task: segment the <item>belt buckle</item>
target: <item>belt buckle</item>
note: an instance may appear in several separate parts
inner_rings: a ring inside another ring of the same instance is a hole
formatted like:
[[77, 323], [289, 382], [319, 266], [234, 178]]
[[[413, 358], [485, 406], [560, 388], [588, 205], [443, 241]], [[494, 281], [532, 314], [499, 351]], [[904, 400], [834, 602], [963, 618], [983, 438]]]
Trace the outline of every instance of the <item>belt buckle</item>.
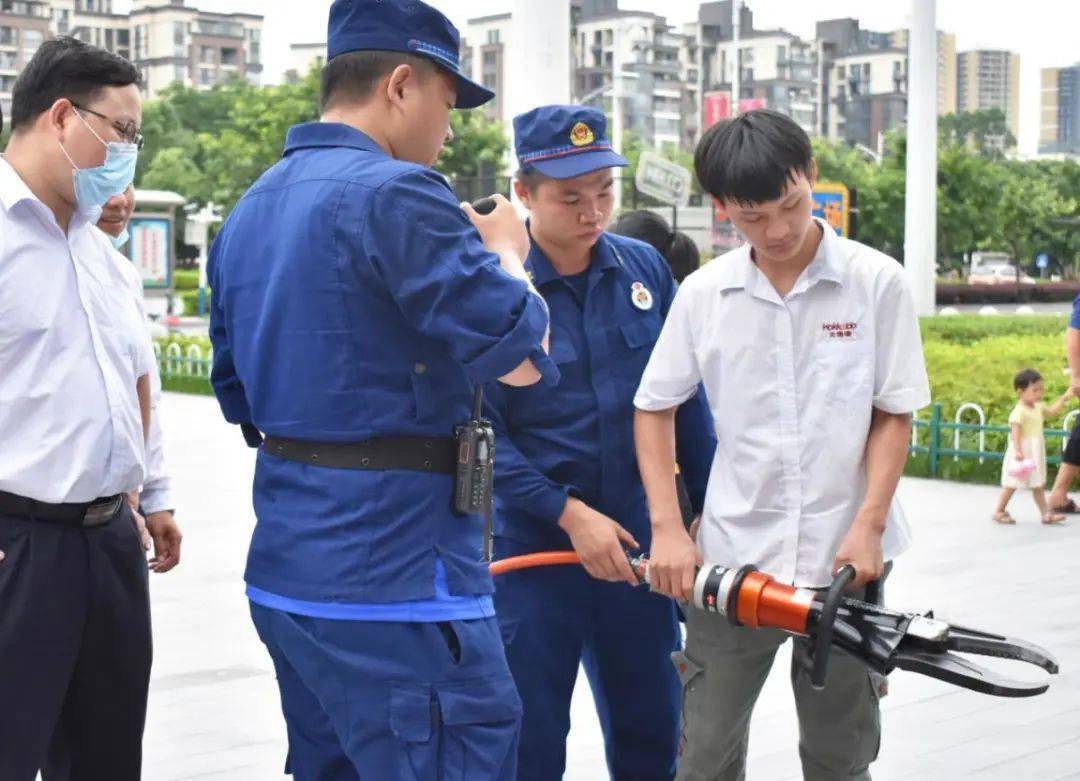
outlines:
[[125, 498], [121, 495], [106, 503], [102, 503], [89, 506], [85, 512], [82, 523], [83, 527], [90, 528], [102, 526], [109, 522], [116, 514], [119, 510]]

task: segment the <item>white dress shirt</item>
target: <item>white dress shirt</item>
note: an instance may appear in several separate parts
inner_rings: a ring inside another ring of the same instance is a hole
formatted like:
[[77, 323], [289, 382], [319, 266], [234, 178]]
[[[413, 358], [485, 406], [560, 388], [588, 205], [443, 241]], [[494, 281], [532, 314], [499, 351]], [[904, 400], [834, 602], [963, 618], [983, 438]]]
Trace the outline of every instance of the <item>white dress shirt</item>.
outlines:
[[134, 268], [116, 254], [107, 238], [92, 225], [97, 214], [75, 214], [65, 236], [51, 211], [37, 199], [7, 161], [0, 157], [0, 443], [0, 490], [49, 503], [82, 502], [139, 488], [143, 480], [144, 440], [135, 382], [151, 368], [140, 281]]
[[[749, 244], [721, 256], [688, 277], [681, 285], [634, 400], [639, 409], [655, 411], [676, 407], [692, 395], [699, 382], [704, 382], [718, 437], [698, 543], [706, 562], [729, 566], [752, 564], [783, 582], [816, 588], [831, 583], [833, 559], [863, 499], [866, 481], [864, 457], [873, 407], [891, 413], [911, 413], [931, 401], [917, 317], [899, 263], [881, 253], [838, 235], [821, 222], [824, 235], [817, 254], [786, 297], [781, 297], [752, 261]], [[911, 534], [899, 504], [893, 500], [883, 538], [884, 558], [890, 561], [908, 546]]]
[[145, 479], [140, 495], [140, 505], [146, 515], [168, 510], [175, 510], [171, 479], [166, 464], [164, 454], [164, 444], [160, 418], [161, 398], [162, 391], [159, 366], [155, 359], [150, 372], [152, 412], [149, 433], [146, 443]]

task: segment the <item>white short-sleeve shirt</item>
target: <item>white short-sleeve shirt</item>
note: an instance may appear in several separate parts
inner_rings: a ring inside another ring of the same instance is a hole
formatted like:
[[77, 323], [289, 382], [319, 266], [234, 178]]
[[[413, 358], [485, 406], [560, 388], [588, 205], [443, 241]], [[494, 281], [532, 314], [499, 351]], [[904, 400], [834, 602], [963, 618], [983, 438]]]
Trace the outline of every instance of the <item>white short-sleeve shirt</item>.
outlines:
[[144, 479], [144, 441], [136, 387], [137, 379], [151, 370], [152, 360], [138, 274], [93, 224], [97, 214], [75, 214], [65, 236], [52, 213], [32, 192], [6, 160], [0, 157], [0, 442], [0, 490], [47, 503], [81, 502], [137, 489]]
[[[873, 408], [906, 414], [929, 404], [930, 397], [917, 316], [900, 264], [882, 253], [840, 236], [821, 222], [823, 237], [816, 256], [784, 299], [752, 261], [748, 245], [723, 255], [691, 275], [682, 283], [644, 374], [634, 403], [639, 409], [657, 411], [680, 405], [703, 381], [715, 423], [718, 445], [711, 470], [698, 544], [707, 562], [730, 566], [752, 564], [782, 581], [812, 588], [829, 584], [833, 560], [866, 492], [864, 456]], [[884, 559], [891, 560], [909, 545], [910, 531], [898, 502], [894, 499], [883, 538]]]

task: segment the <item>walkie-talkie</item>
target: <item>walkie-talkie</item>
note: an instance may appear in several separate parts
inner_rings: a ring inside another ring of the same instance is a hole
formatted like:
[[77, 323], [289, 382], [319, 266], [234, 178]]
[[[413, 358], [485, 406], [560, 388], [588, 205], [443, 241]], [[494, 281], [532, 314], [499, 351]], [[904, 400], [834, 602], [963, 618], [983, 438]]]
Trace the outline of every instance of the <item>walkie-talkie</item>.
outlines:
[[[485, 522], [483, 548], [484, 559], [489, 562], [493, 560], [493, 478], [495, 443], [495, 433], [490, 421], [483, 418], [483, 386], [478, 384], [474, 392], [472, 416], [465, 424], [457, 426], [455, 430], [458, 446], [458, 451], [454, 487], [454, 511], [463, 515], [483, 513]], [[479, 214], [490, 214], [497, 205], [493, 198], [487, 197], [474, 202], [472, 206]]]
[[455, 429], [458, 446], [458, 452], [454, 488], [454, 511], [463, 515], [483, 513], [485, 517], [484, 540], [484, 558], [489, 562], [493, 557], [492, 543], [493, 503], [493, 477], [495, 442], [495, 434], [491, 423], [482, 417], [483, 394], [481, 385], [476, 386], [471, 419]]

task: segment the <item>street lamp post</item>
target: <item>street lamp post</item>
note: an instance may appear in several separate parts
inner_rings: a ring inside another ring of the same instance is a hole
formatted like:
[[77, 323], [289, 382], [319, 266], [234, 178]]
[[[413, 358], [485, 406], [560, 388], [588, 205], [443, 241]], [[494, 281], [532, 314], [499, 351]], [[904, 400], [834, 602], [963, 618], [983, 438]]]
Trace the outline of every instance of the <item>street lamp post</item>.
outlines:
[[907, 95], [907, 136], [904, 261], [906, 274], [914, 299], [917, 312], [920, 316], [935, 314], [935, 300], [937, 137], [937, 59], [936, 0], [912, 0], [912, 20], [909, 38], [909, 73]]

